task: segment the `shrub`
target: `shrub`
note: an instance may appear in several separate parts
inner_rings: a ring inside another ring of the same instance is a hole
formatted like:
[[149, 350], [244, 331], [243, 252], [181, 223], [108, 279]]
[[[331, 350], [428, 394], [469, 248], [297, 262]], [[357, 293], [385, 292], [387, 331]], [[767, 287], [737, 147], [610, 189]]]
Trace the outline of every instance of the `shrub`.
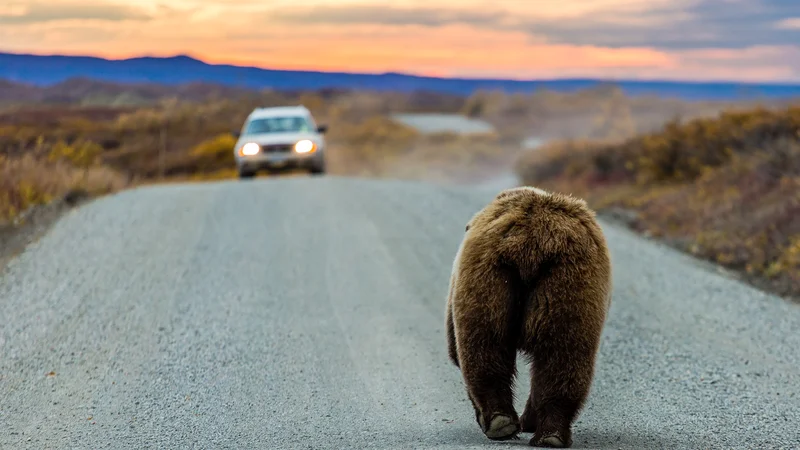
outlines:
[[8, 221], [32, 206], [44, 204], [62, 196], [75, 189], [82, 189], [92, 194], [103, 194], [120, 189], [127, 185], [127, 180], [115, 171], [103, 166], [96, 166], [86, 169], [77, 168], [65, 160], [57, 159], [53, 161], [28, 154], [21, 157], [10, 157], [0, 156], [0, 222]]
[[191, 154], [199, 158], [200, 170], [205, 170], [222, 167], [231, 167], [235, 166], [234, 149], [237, 139], [230, 133], [224, 133], [203, 142], [194, 147]]
[[102, 146], [90, 141], [82, 140], [69, 145], [61, 141], [57, 142], [52, 148], [49, 154], [48, 158], [51, 162], [60, 160], [68, 162], [77, 168], [83, 169], [85, 176], [88, 176], [88, 169], [94, 165], [103, 151]]
[[684, 123], [672, 121], [659, 132], [639, 136], [620, 142], [561, 142], [523, 155], [518, 161], [517, 172], [526, 184], [542, 184], [553, 189], [577, 191], [597, 207], [620, 206], [633, 209], [638, 213], [637, 227], [656, 236], [686, 243], [685, 248], [696, 255], [716, 262], [761, 280], [770, 280], [770, 288], [782, 293], [800, 295], [800, 107], [794, 106], [779, 110], [757, 108], [747, 111], [727, 111], [714, 118], [697, 119]]
[[695, 180], [708, 170], [720, 167], [732, 161], [734, 157], [746, 156], [767, 147], [773, 152], [778, 151], [774, 144], [779, 139], [796, 140], [800, 133], [800, 106], [793, 106], [776, 111], [760, 108], [749, 111], [727, 111], [714, 118], [698, 118], [683, 124], [676, 120], [667, 123], [661, 131], [634, 137], [621, 142], [590, 141], [557, 143], [524, 155], [519, 162], [519, 171], [538, 180], [564, 176], [569, 178], [592, 176], [603, 178], [614, 174], [642, 184], [680, 182], [687, 182]]

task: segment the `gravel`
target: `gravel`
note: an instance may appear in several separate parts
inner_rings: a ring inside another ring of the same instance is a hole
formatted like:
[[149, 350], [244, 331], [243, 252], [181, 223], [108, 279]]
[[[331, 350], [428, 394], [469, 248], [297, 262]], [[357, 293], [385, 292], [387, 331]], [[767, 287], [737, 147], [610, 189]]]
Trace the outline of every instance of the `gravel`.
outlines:
[[[416, 183], [322, 177], [269, 179], [140, 188], [97, 200], [62, 217], [45, 236], [8, 264], [0, 279], [0, 448], [359, 448], [525, 448], [530, 435], [513, 442], [491, 443], [479, 430], [457, 369], [448, 362], [444, 337], [444, 307], [450, 266], [466, 220], [496, 192], [492, 189], [436, 186]], [[667, 247], [646, 241], [619, 227], [604, 224], [613, 256], [615, 295], [601, 350], [592, 394], [574, 429], [575, 448], [800, 448], [800, 307], [732, 280]], [[521, 412], [528, 383], [521, 366], [517, 405]]]

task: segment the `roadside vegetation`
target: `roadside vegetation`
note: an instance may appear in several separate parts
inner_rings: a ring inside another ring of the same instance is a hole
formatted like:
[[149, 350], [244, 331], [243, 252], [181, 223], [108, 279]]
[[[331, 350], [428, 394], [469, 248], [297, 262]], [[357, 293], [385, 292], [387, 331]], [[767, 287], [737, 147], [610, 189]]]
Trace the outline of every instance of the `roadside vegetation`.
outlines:
[[636, 230], [661, 239], [702, 258], [713, 261], [739, 273], [754, 284], [786, 296], [800, 296], [800, 104], [775, 108], [730, 109], [716, 116], [669, 122], [659, 130], [621, 139], [560, 141], [546, 146], [538, 151], [524, 153], [517, 162], [517, 172], [524, 183], [582, 196], [602, 212], [623, 212]]
[[[468, 98], [424, 92], [410, 94], [328, 90], [308, 92], [253, 91], [195, 84], [176, 88], [156, 85], [120, 85], [77, 79], [44, 89], [5, 82], [0, 87], [0, 223], [8, 221], [32, 206], [46, 203], [75, 191], [98, 195], [145, 183], [235, 178], [232, 150], [235, 140], [231, 132], [239, 129], [246, 115], [257, 106], [304, 104], [320, 122], [328, 125], [328, 169], [331, 174], [420, 179], [475, 180], [487, 172], [503, 170], [514, 162], [526, 137], [594, 139], [629, 136], [658, 127], [674, 116], [689, 117], [713, 114], [726, 104], [696, 103], [647, 97], [627, 98], [615, 86], [603, 86], [571, 93], [537, 92], [525, 95], [509, 95], [498, 92], [479, 92]], [[391, 120], [391, 113], [458, 113], [487, 121], [494, 126], [496, 132], [482, 135], [424, 134]]]

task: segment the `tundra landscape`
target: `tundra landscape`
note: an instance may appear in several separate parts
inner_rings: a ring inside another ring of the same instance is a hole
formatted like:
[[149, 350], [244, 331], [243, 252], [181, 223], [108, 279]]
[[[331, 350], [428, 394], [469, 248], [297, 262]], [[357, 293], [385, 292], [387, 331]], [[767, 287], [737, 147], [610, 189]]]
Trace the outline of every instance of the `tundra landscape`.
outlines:
[[550, 446], [599, 449], [800, 449], [800, 115], [799, 8], [784, 2], [638, 1], [535, 2], [411, 1], [389, 7], [373, 0], [225, 3], [208, 0], [139, 3], [12, 0], [0, 12], [0, 448], [237, 448], [470, 449]]
[[[187, 85], [176, 88], [155, 84], [126, 85], [77, 78], [44, 89], [7, 81], [0, 89], [0, 155], [3, 173], [0, 195], [0, 218], [7, 223], [34, 207], [74, 196], [96, 196], [150, 183], [231, 179], [236, 177], [233, 154], [238, 128], [253, 108], [297, 104], [308, 107], [320, 123], [330, 125], [330, 175], [435, 181], [459, 184], [481, 182], [513, 172], [522, 183], [555, 189], [587, 198], [594, 207], [628, 223], [637, 230], [736, 271], [759, 286], [790, 297], [800, 294], [800, 265], [795, 214], [798, 208], [796, 163], [800, 128], [800, 102], [790, 99], [687, 100], [653, 95], [629, 96], [612, 83], [570, 92], [505, 93], [501, 91], [479, 91], [467, 97], [433, 92], [412, 93], [334, 89], [294, 92], [240, 89], [217, 85]], [[450, 129], [425, 132], [394, 118], [402, 114], [469, 118], [488, 124], [489, 129], [463, 133]], [[538, 142], [533, 148], [525, 143], [532, 138]]]

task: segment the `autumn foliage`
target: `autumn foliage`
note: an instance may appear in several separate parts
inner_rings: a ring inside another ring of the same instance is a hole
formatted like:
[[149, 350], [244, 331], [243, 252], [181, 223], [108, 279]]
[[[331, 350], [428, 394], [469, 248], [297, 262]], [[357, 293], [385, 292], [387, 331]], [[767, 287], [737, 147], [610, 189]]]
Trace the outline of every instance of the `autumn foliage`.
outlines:
[[77, 189], [95, 195], [113, 192], [124, 187], [128, 184], [118, 173], [107, 167], [100, 165], [87, 165], [75, 166], [72, 162], [59, 158], [51, 160], [30, 155], [16, 156], [11, 157], [0, 155], [0, 223], [12, 219], [22, 212], [33, 206], [46, 204], [55, 199], [60, 198]]
[[[136, 184], [157, 181], [230, 178], [237, 176], [232, 153], [236, 141], [232, 132], [240, 129], [246, 116], [256, 107], [303, 104], [311, 110], [318, 122], [329, 125], [328, 142], [328, 170], [334, 174], [381, 176], [401, 173], [405, 175], [432, 165], [424, 154], [433, 146], [450, 142], [450, 149], [460, 160], [471, 151], [469, 146], [452, 145], [463, 141], [456, 137], [431, 139], [389, 119], [392, 111], [429, 112], [456, 112], [463, 101], [457, 97], [435, 94], [418, 95], [414, 94], [327, 91], [291, 93], [267, 91], [247, 91], [236, 96], [180, 99], [171, 97], [162, 97], [143, 104], [115, 106], [120, 100], [119, 96], [113, 99], [113, 106], [41, 103], [0, 107], [0, 222], [6, 221], [31, 206], [46, 203], [74, 189], [98, 193]], [[439, 164], [452, 166], [454, 161], [435, 148]], [[406, 172], [395, 170], [401, 160]], [[89, 96], [93, 88], [89, 85], [82, 88]]]
[[[800, 294], [800, 106], [759, 107], [745, 103], [689, 102], [653, 97], [628, 97], [611, 84], [569, 93], [541, 91], [525, 94], [480, 91], [467, 98], [422, 92], [413, 94], [325, 90], [315, 92], [225, 91], [197, 86], [187, 90], [138, 86], [134, 96], [123, 87], [84, 81], [67, 96], [49, 96], [36, 101], [0, 105], [0, 224], [34, 206], [44, 204], [76, 190], [96, 195], [159, 180], [214, 179], [235, 177], [232, 151], [236, 140], [232, 134], [255, 107], [304, 104], [320, 122], [328, 125], [328, 169], [332, 174], [427, 179], [466, 179], [514, 160], [528, 136], [556, 142], [522, 154], [515, 166], [523, 182], [580, 194], [601, 209], [622, 208], [636, 212], [635, 228], [737, 270], [755, 280], [769, 280], [769, 287], [784, 293]], [[392, 120], [391, 113], [458, 113], [490, 123], [497, 131], [483, 135], [425, 134]]]
[[636, 228], [671, 242], [695, 254], [738, 271], [755, 282], [785, 294], [800, 295], [800, 105], [783, 108], [726, 111], [713, 118], [701, 118], [684, 122], [672, 121], [659, 131], [615, 142], [561, 142], [521, 156], [517, 172], [526, 183], [572, 192], [585, 196], [598, 208], [625, 208], [637, 212]]

